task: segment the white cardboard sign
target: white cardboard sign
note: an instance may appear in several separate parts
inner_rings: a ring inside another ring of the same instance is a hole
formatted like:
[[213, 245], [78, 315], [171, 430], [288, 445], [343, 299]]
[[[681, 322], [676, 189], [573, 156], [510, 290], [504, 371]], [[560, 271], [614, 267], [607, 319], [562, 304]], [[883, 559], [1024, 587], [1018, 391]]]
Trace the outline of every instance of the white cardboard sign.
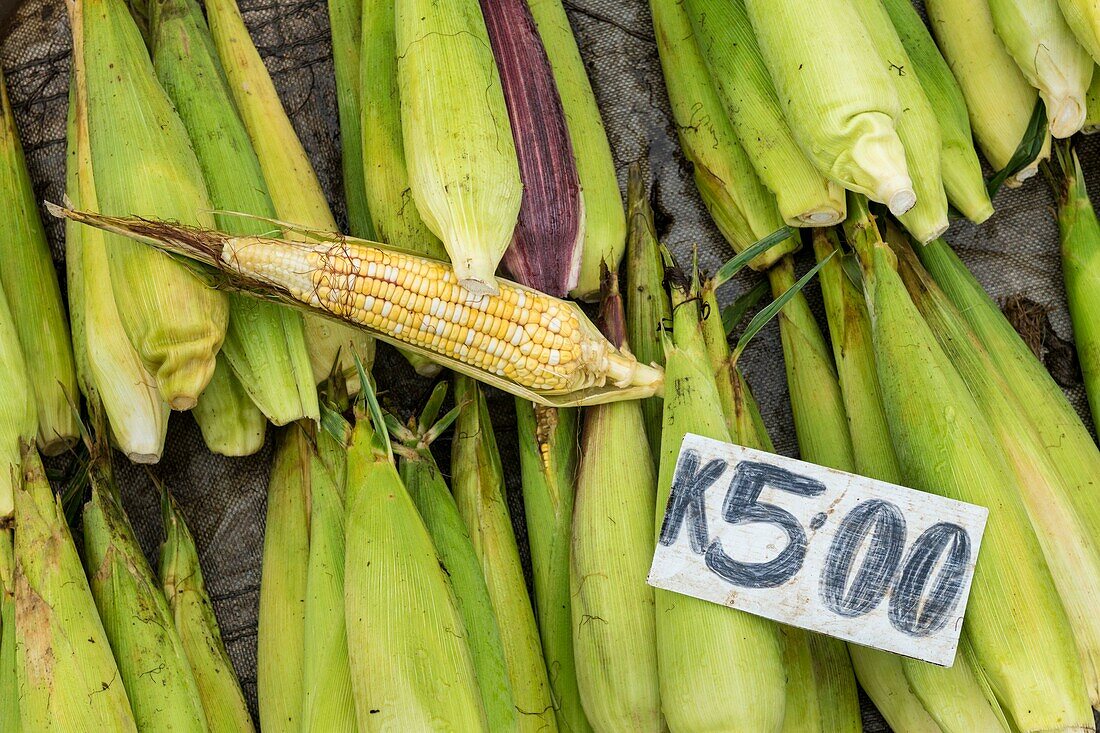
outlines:
[[655, 587], [681, 593], [852, 642], [947, 666], [952, 665], [988, 509], [785, 457], [688, 434], [681, 445], [670, 499], [648, 580]]

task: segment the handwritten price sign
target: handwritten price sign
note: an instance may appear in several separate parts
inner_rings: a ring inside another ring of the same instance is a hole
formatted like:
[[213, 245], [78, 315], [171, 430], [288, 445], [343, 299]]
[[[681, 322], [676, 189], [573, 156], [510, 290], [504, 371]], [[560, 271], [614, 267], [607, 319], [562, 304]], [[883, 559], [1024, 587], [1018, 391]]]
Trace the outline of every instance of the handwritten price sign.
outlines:
[[688, 434], [681, 447], [672, 490], [648, 582], [655, 587], [686, 594], [838, 638], [946, 666], [953, 661], [987, 512], [984, 508], [791, 459]]

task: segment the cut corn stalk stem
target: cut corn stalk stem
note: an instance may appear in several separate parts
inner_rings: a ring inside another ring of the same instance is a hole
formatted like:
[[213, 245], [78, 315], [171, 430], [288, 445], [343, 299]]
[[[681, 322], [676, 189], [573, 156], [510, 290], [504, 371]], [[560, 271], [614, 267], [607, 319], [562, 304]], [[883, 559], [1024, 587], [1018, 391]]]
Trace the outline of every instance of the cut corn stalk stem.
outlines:
[[[581, 405], [651, 396], [661, 389], [664, 374], [659, 368], [640, 364], [632, 355], [615, 349], [590, 322], [577, 305], [501, 280], [499, 295], [476, 296], [463, 288], [449, 265], [346, 237], [330, 236], [327, 244], [245, 237], [241, 238], [146, 220], [108, 218], [49, 205], [56, 215], [69, 217], [133, 237], [217, 269], [215, 284], [248, 290], [355, 324], [386, 341], [426, 355], [439, 363], [532, 401], [553, 406]], [[474, 329], [480, 322], [487, 330]]]
[[1086, 95], [1096, 62], [1078, 43], [1061, 11], [1057, 0], [989, 0], [989, 9], [994, 29], [1008, 53], [1016, 62], [1027, 81], [1036, 88], [1046, 107], [1052, 135], [1057, 138], [1068, 137], [1082, 128], [1086, 117]]
[[659, 46], [664, 58], [669, 58], [668, 50], [674, 51], [672, 59], [686, 51], [673, 48], [688, 41], [683, 14], [688, 13], [695, 41], [710, 71], [710, 77], [743, 148], [764, 184], [775, 194], [780, 213], [791, 226], [822, 226], [839, 223], [844, 217], [844, 192], [818, 171], [796, 141], [761, 55], [743, 1], [689, 0], [685, 3], [651, 2]]
[[[925, 5], [933, 34], [964, 96], [974, 136], [986, 159], [995, 170], [1003, 170], [1009, 165], [1026, 134], [1039, 93], [1029, 84], [995, 32], [987, 0], [928, 0]], [[1029, 161], [1012, 178], [1021, 183], [1037, 172], [1037, 161]]]
[[0, 729], [17, 733], [21, 731], [19, 700], [20, 693], [17, 674], [15, 601], [15, 567], [12, 529], [0, 530]]
[[584, 237], [578, 281], [571, 295], [584, 299], [593, 299], [599, 295], [602, 264], [616, 270], [625, 250], [626, 224], [615, 166], [607, 136], [586, 69], [561, 0], [526, 0], [550, 63], [563, 108], [584, 200], [582, 232]]
[[[663, 325], [672, 323], [667, 289], [664, 284], [664, 265], [656, 235], [652, 210], [640, 166], [632, 165], [628, 177], [628, 209], [629, 221], [627, 255], [625, 271], [626, 293], [626, 341], [641, 364], [663, 366], [665, 361], [661, 332]], [[659, 455], [663, 405], [661, 396], [644, 398], [641, 403], [647, 440], [655, 466]]]
[[412, 197], [425, 223], [444, 242], [460, 284], [475, 294], [497, 294], [495, 271], [511, 240], [520, 210], [523, 187], [502, 87], [485, 24], [477, 0], [460, 0], [443, 4], [428, 0], [397, 0], [396, 5], [396, 51], [403, 140]]
[[207, 724], [198, 686], [163, 592], [139, 545], [110, 474], [111, 468], [107, 458], [94, 455], [89, 469], [91, 497], [83, 511], [84, 558], [92, 594], [118, 666], [120, 680], [126, 688], [138, 730], [207, 731]]
[[0, 72], [0, 208], [7, 213], [0, 219], [0, 287], [8, 296], [8, 303], [26, 363], [33, 366], [35, 379], [30, 384], [37, 413], [37, 444], [44, 455], [57, 455], [75, 444], [78, 434], [75, 414], [69, 401], [76, 399], [77, 383], [70, 336], [53, 263], [37, 208], [37, 200], [28, 173], [4, 79]]
[[1060, 178], [1051, 181], [1059, 200], [1058, 218], [1061, 235], [1061, 255], [1067, 300], [1072, 321], [1074, 342], [1095, 427], [1100, 433], [1100, 320], [1096, 317], [1100, 309], [1100, 225], [1086, 189], [1082, 167], [1075, 151], [1066, 146], [1060, 147], [1056, 156], [1061, 172]]
[[427, 530], [394, 465], [391, 447], [368, 381], [362, 387], [370, 399], [377, 432], [366, 415], [359, 413], [348, 450], [345, 597], [349, 655], [357, 717], [366, 730], [419, 730], [435, 728], [454, 730], [488, 730], [466, 629], [446, 573]]
[[267, 422], [264, 416], [251, 400], [237, 377], [224, 359], [218, 358], [214, 374], [192, 411], [203, 437], [204, 442], [210, 451], [222, 455], [234, 457], [251, 455], [259, 451], [263, 446]]
[[[156, 78], [145, 45], [123, 0], [69, 0], [77, 91], [87, 108], [89, 150], [98, 210], [128, 215], [133, 212], [162, 215], [179, 222], [206, 227], [214, 224], [207, 190], [187, 132]], [[128, 337], [157, 384], [162, 396], [174, 409], [191, 409], [211, 377], [229, 318], [226, 295], [211, 290], [177, 261], [113, 237], [107, 251], [116, 308]]]
[[[504, 477], [484, 395], [476, 383], [467, 377], [456, 378], [456, 403], [464, 405], [457, 420], [452, 445], [452, 491], [479, 559], [498, 622], [508, 673], [521, 730], [556, 730], [554, 701], [533, 608], [527, 594], [522, 568], [504, 494]], [[547, 515], [540, 518], [550, 522], [553, 516]]]
[[254, 730], [252, 718], [232, 664], [224, 646], [211, 601], [206, 589], [195, 543], [179, 509], [167, 491], [161, 488], [161, 504], [167, 537], [159, 550], [159, 579], [198, 688], [208, 727], [211, 733], [248, 733]]
[[399, 467], [402, 479], [432, 539], [440, 559], [448, 574], [457, 605], [464, 622], [489, 731], [517, 729], [520, 715], [513, 698], [501, 633], [480, 561], [453, 496], [430, 450], [431, 441], [441, 433], [462, 407], [458, 406], [437, 423], [433, 424], [447, 386], [443, 383], [436, 388], [416, 430], [400, 426], [394, 437], [401, 441]]
[[558, 297], [564, 297], [577, 286], [584, 241], [584, 203], [576, 164], [562, 104], [548, 58], [525, 0], [481, 0], [482, 12], [502, 85], [518, 162], [523, 192], [518, 218], [511, 242], [504, 254], [504, 264], [515, 279], [528, 286]]
[[269, 480], [259, 604], [257, 658], [257, 690], [261, 731], [290, 732], [302, 729], [301, 713], [304, 690], [304, 617], [306, 605], [310, 528], [310, 462], [313, 449], [303, 428], [296, 424], [284, 428], [276, 442], [275, 457]]
[[517, 428], [524, 508], [534, 583], [534, 606], [559, 729], [563, 731], [591, 731], [582, 705], [574, 660], [569, 563], [579, 446], [579, 411], [574, 408], [551, 408], [516, 399]]
[[[662, 66], [682, 151], [692, 164], [696, 186], [713, 220], [725, 239], [736, 252], [740, 252], [763, 236], [784, 226], [774, 194], [760, 181], [729, 120], [693, 35], [686, 3], [663, 3], [653, 13], [654, 25]], [[776, 247], [752, 261], [753, 269], [764, 270], [784, 254], [797, 250], [799, 243], [793, 236], [783, 247]]]
[[1003, 452], [982, 442], [994, 430], [913, 303], [897, 271], [896, 256], [882, 240], [862, 198], [850, 196], [846, 233], [859, 255], [871, 323], [877, 371], [887, 419], [907, 485], [991, 508], [982, 543], [983, 562], [976, 568], [966, 611], [967, 632], [975, 649], [977, 661], [1009, 717], [1020, 730], [1070, 730], [1092, 726], [1092, 714], [1069, 623], [1020, 496], [1010, 489], [1012, 477]]
[[2, 288], [0, 288], [0, 369], [5, 376], [0, 385], [0, 400], [7, 406], [0, 415], [0, 526], [7, 526], [12, 520], [15, 493], [21, 483], [20, 474], [21, 457], [20, 446], [23, 441], [33, 440], [37, 432], [37, 417], [32, 388], [14, 320]]
[[[154, 378], [147, 370], [126, 335], [113, 296], [111, 273], [105, 247], [105, 233], [69, 221], [65, 227], [67, 280], [74, 349], [80, 387], [91, 409], [100, 410], [107, 418], [113, 444], [135, 463], [157, 463], [163, 451], [170, 409], [161, 396]], [[87, 133], [87, 112], [83, 96], [74, 83], [70, 87], [70, 99], [67, 164], [67, 197], [94, 210], [98, 208]], [[97, 287], [86, 287], [84, 283], [96, 283]]]
[[25, 631], [15, 649], [21, 726], [24, 731], [91, 730], [136, 733], [137, 729], [129, 700], [97, 609], [59, 500], [54, 495], [36, 450], [25, 448], [20, 476], [23, 482], [16, 492], [16, 519], [19, 529], [14, 536], [15, 625]]
[[[283, 106], [270, 76], [249, 34], [235, 0], [212, 0], [205, 5], [210, 30], [231, 93], [257, 156], [278, 219], [325, 232], [336, 232], [337, 226], [315, 172]], [[373, 341], [358, 331], [308, 314], [305, 319], [305, 335], [315, 382], [324, 381], [339, 357], [340, 368], [349, 379], [349, 387], [354, 387], [355, 371], [352, 352], [369, 363], [373, 358]], [[302, 232], [284, 227], [284, 236], [302, 236]]]
[[965, 98], [951, 68], [937, 47], [925, 23], [910, 0], [883, 0], [883, 4], [911, 62], [906, 73], [914, 73], [927, 97], [937, 120], [942, 142], [940, 155], [943, 183], [950, 203], [973, 223], [980, 223], [992, 216], [993, 208], [986, 187], [980, 162], [975, 149]]
[[[195, 0], [165, 0], [152, 5], [153, 61], [157, 76], [179, 114], [195, 151], [214, 209], [219, 212], [243, 212], [269, 218], [276, 216], [259, 162], [234, 103], [203, 14]], [[229, 323], [222, 353], [251, 399], [272, 422], [281, 425], [306, 417], [317, 420], [319, 413], [301, 314], [289, 309], [231, 294]], [[268, 234], [272, 226], [260, 220], [215, 212], [216, 226], [239, 236]]]

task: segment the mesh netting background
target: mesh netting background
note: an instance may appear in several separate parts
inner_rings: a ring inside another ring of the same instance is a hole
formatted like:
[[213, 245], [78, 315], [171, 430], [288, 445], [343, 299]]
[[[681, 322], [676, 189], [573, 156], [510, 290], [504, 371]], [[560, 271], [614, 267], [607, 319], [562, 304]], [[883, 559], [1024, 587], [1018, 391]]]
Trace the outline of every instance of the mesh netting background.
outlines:
[[[712, 270], [731, 254], [702, 207], [675, 138], [646, 3], [642, 0], [565, 0], [599, 101], [624, 189], [627, 166], [639, 161], [649, 172], [659, 235], [682, 258], [698, 245], [701, 265]], [[191, 416], [174, 413], [164, 456], [154, 471], [174, 493], [197, 540], [203, 569], [227, 646], [255, 715], [256, 695], [256, 629], [267, 478], [272, 455], [272, 430], [263, 451], [246, 459], [225, 459], [208, 453]], [[995, 199], [996, 215], [982, 227], [956, 222], [947, 237], [993, 296], [1027, 317], [1049, 367], [1080, 410], [1087, 409], [1073, 351], [1062, 282], [1053, 199], [1045, 182], [1038, 176], [1017, 190], [1002, 190]], [[340, 146], [328, 19], [324, 0], [241, 0], [244, 17], [340, 221], [345, 221], [340, 168]], [[64, 132], [70, 56], [69, 26], [62, 0], [26, 0], [0, 28], [0, 55], [38, 199], [59, 201], [64, 193]], [[773, 323], [759, 336], [741, 361], [779, 452], [798, 456], [777, 328]], [[119, 461], [118, 471], [128, 509], [150, 559], [163, 536], [156, 494], [146, 471]], [[381, 345], [375, 371], [386, 401], [406, 414], [425, 400], [432, 384], [416, 377], [394, 351]], [[493, 410], [520, 546], [525, 549], [512, 399], [494, 393]], [[1085, 139], [1078, 147], [1091, 187], [1100, 192], [1100, 139]], [[63, 267], [63, 226], [45, 216], [56, 263]], [[723, 304], [753, 285], [755, 276], [748, 272], [722, 291]], [[864, 698], [864, 727], [872, 732], [889, 730]], [[443, 439], [437, 447], [444, 466], [450, 445]], [[807, 291], [816, 308], [821, 300], [815, 285]], [[810, 255], [802, 253], [800, 267], [808, 267]]]

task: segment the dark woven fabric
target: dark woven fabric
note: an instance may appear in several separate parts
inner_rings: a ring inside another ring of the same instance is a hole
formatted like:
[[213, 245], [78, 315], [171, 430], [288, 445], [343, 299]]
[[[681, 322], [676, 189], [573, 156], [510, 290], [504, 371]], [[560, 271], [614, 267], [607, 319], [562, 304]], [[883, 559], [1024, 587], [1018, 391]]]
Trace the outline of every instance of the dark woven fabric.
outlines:
[[[711, 270], [731, 254], [702, 207], [675, 138], [644, 0], [565, 0], [599, 99], [623, 185], [628, 164], [640, 161], [650, 173], [660, 236], [683, 259], [697, 246], [701, 265]], [[229, 651], [254, 711], [256, 702], [256, 624], [267, 478], [272, 454], [270, 437], [264, 451], [248, 459], [222, 459], [206, 452], [192, 417], [174, 414], [164, 459], [154, 470], [176, 496], [198, 543], [204, 572]], [[344, 219], [339, 159], [340, 147], [326, 5], [318, 0], [242, 0], [244, 16], [341, 223]], [[1070, 338], [1050, 191], [1039, 176], [1018, 190], [1004, 190], [996, 197], [997, 214], [982, 228], [956, 222], [948, 237], [985, 286], [998, 299], [1021, 296], [1048, 313], [1052, 330], [1044, 335], [1047, 346], [1059, 347]], [[70, 44], [66, 14], [62, 0], [26, 0], [0, 34], [0, 53], [38, 198], [60, 201], [64, 184], [64, 131]], [[773, 324], [759, 335], [742, 362], [779, 452], [797, 455], [777, 328]], [[118, 472], [130, 515], [151, 559], [163, 535], [156, 495], [146, 471], [120, 462]], [[432, 385], [416, 377], [395, 352], [381, 346], [376, 369], [385, 402], [406, 415], [425, 399]], [[520, 546], [525, 549], [512, 398], [494, 393], [492, 407]], [[1083, 387], [1064, 348], [1048, 348], [1049, 362], [1077, 407], [1084, 410]], [[1100, 147], [1094, 138], [1078, 146], [1092, 188], [1100, 192]], [[47, 224], [55, 259], [62, 265], [64, 228], [51, 219]], [[889, 729], [864, 697], [864, 729], [876, 733]], [[724, 303], [750, 287], [756, 276], [745, 274], [721, 292]], [[445, 437], [437, 446], [445, 470], [449, 445]], [[819, 293], [814, 285], [808, 292], [820, 314]], [[807, 268], [809, 257], [803, 254], [799, 265]]]

